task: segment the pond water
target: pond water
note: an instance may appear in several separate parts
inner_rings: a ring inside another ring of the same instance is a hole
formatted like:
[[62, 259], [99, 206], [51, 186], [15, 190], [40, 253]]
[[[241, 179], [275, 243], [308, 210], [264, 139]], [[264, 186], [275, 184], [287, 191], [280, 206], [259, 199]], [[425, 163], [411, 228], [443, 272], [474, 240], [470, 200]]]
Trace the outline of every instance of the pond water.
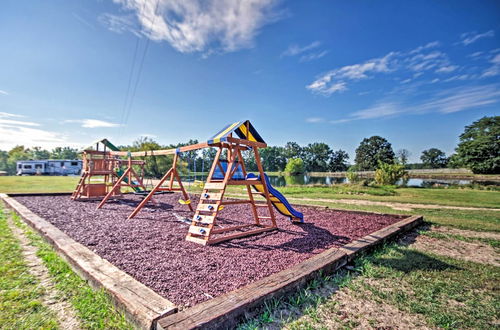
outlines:
[[[276, 187], [283, 187], [289, 185], [331, 185], [347, 183], [350, 181], [345, 177], [329, 177], [304, 175], [286, 176], [274, 176], [269, 176], [272, 185]], [[445, 179], [430, 179], [410, 178], [405, 183], [402, 179], [396, 184], [400, 186], [417, 187], [450, 186], [474, 184], [487, 185], [495, 185], [499, 186], [500, 182], [496, 181], [483, 181], [467, 180]], [[188, 175], [186, 176], [181, 176], [183, 181], [191, 182], [195, 180], [198, 181], [206, 181], [206, 175], [198, 175], [196, 176]]]

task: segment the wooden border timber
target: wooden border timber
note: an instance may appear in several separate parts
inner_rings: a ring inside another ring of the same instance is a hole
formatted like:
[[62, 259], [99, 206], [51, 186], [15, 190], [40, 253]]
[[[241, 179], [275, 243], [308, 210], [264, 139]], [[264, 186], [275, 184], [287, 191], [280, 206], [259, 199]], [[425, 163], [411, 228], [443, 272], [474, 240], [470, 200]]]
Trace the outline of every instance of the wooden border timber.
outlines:
[[129, 320], [136, 326], [142, 329], [154, 329], [157, 319], [176, 312], [177, 308], [173, 303], [162, 297], [149, 288], [81, 244], [75, 241], [63, 232], [42, 218], [32, 212], [7, 194], [0, 194], [0, 198], [4, 201], [6, 206], [12, 209], [20, 215], [24, 221], [43, 236], [71, 266], [74, 271], [87, 280], [96, 288], [104, 288], [111, 297], [115, 305], [123, 311]]
[[[143, 299], [139, 305], [140, 309], [131, 307], [135, 302], [128, 301], [128, 305], [124, 305], [124, 298], [112, 292], [106, 287], [110, 283], [99, 283], [100, 279], [90, 277], [86, 269], [90, 262], [77, 265], [70, 259], [61, 248], [71, 241], [79, 245], [58, 229], [54, 228], [60, 235], [54, 235], [47, 231], [46, 227], [39, 225], [44, 223], [53, 228], [53, 226], [30, 211], [10, 196], [70, 195], [69, 193], [24, 194], [0, 194], [3, 200], [23, 217], [25, 221], [42, 234], [70, 263], [77, 273], [91, 281], [94, 286], [106, 288], [118, 306], [125, 310], [127, 317], [141, 328], [178, 329], [206, 328], [210, 329], [234, 327], [244, 313], [260, 305], [267, 300], [284, 295], [303, 286], [310, 280], [321, 274], [334, 272], [363, 253], [386, 240], [407, 231], [421, 224], [423, 220], [423, 216], [407, 216], [398, 222], [363, 237], [339, 248], [331, 248], [281, 272], [269, 276], [246, 286], [179, 312], [174, 306], [166, 310], [165, 314], [161, 315], [156, 301]], [[126, 287], [125, 295], [136, 294], [135, 290], [130, 292], [128, 283], [124, 283], [120, 277], [121, 287], [110, 288], [119, 293], [121, 288]], [[344, 212], [374, 214], [383, 214], [373, 212], [352, 210], [338, 210]], [[157, 318], [144, 317], [143, 309], [157, 314]], [[303, 206], [323, 208], [329, 207], [308, 204]], [[144, 286], [147, 290], [151, 290], [132, 278], [132, 282]], [[18, 208], [11, 206], [9, 201], [17, 204]], [[24, 209], [28, 216], [22, 212], [18, 209]], [[399, 216], [396, 214], [385, 214], [389, 216]], [[160, 296], [160, 300], [168, 301]], [[153, 292], [153, 296], [159, 296]], [[94, 253], [89, 250], [90, 255]], [[139, 315], [143, 315], [142, 320]]]
[[157, 322], [157, 329], [225, 329], [232, 328], [237, 325], [239, 320], [247, 310], [257, 307], [267, 300], [278, 297], [303, 286], [310, 280], [322, 274], [332, 273], [346, 264], [360, 254], [396, 235], [412, 229], [423, 222], [423, 216], [410, 216], [398, 222], [350, 243], [340, 248], [331, 248], [281, 272], [274, 274], [241, 288], [199, 304], [174, 314], [161, 318]]

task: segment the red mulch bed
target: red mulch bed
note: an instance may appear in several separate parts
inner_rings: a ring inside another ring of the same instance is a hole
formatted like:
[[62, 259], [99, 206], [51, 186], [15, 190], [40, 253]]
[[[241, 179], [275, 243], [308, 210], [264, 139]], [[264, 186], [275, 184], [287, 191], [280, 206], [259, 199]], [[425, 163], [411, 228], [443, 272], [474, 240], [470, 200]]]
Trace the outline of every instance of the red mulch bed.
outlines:
[[[187, 306], [193, 305], [241, 287], [252, 282], [283, 270], [331, 247], [339, 247], [398, 221], [402, 217], [341, 211], [312, 207], [296, 207], [305, 216], [305, 223], [298, 225], [290, 223], [287, 218], [276, 212], [279, 230], [225, 242], [211, 246], [202, 246], [184, 240], [189, 226], [178, 219], [192, 216], [187, 207], [178, 203], [179, 194], [157, 196], [158, 206], [146, 206], [133, 220], [126, 219], [138, 203], [139, 197], [131, 195], [121, 200], [108, 202], [102, 209], [96, 211], [97, 201], [72, 201], [69, 196], [31, 196], [15, 197], [18, 201], [75, 239], [175, 304]], [[228, 205], [220, 213], [222, 219], [219, 223], [223, 226], [243, 222], [251, 223], [252, 218], [249, 205]], [[198, 198], [192, 197], [193, 207], [197, 206]]]

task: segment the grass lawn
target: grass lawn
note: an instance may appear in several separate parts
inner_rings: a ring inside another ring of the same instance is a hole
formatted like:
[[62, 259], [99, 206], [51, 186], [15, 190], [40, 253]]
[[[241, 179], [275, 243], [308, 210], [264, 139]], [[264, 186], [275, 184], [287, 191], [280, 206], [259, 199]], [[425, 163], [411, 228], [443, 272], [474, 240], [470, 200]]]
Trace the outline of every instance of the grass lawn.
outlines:
[[79, 177], [71, 176], [0, 176], [0, 193], [31, 193], [54, 192], [73, 192], [79, 180]]
[[[36, 278], [30, 274], [22, 256], [19, 244], [7, 225], [6, 216], [0, 204], [0, 329], [58, 329], [59, 327], [56, 317], [39, 299], [44, 289], [39, 284]], [[86, 329], [133, 329], [132, 325], [127, 322], [123, 314], [116, 310], [107, 294], [102, 290], [95, 290], [89, 286], [87, 282], [77, 275], [70, 267], [55, 251], [52, 247], [26, 225], [21, 220], [16, 214], [12, 214], [15, 225], [22, 229], [32, 245], [37, 248], [37, 256], [42, 260], [58, 290], [72, 306], [76, 312], [82, 327]]]
[[23, 256], [19, 243], [8, 226], [6, 216], [0, 206], [0, 329], [58, 329], [58, 323], [55, 315], [47, 307], [43, 305], [41, 299], [44, 289], [33, 275], [30, 273]]
[[[371, 327], [376, 328], [381, 318], [395, 318], [396, 326], [406, 327], [426, 326], [442, 328], [465, 328], [488, 329], [496, 327], [499, 315], [500, 297], [496, 288], [500, 278], [500, 267], [456, 259], [435, 254], [407, 246], [392, 243], [358, 259], [350, 270], [342, 270], [333, 275], [321, 277], [310, 282], [306, 288], [288, 296], [270, 301], [260, 308], [256, 315], [240, 325], [240, 329], [278, 328], [307, 329]], [[332, 187], [286, 187], [278, 189], [293, 203], [322, 205], [338, 209], [367, 211], [398, 214], [422, 214], [428, 222], [437, 225], [475, 231], [500, 232], [500, 212], [492, 210], [464, 210], [427, 208], [408, 211], [394, 209], [388, 206], [347, 204], [342, 199], [352, 199], [491, 208], [500, 206], [500, 192], [468, 189], [441, 189], [370, 187], [340, 185]], [[111, 305], [104, 292], [91, 290], [43, 240], [15, 218], [16, 223], [24, 229], [56, 282], [59, 289], [69, 298], [85, 328], [125, 328], [130, 327]], [[36, 303], [37, 296], [29, 279], [16, 284], [17, 291], [33, 293], [15, 309], [5, 309], [4, 296], [0, 306], [0, 320], [7, 317], [25, 327], [51, 328], [55, 321], [42, 305]], [[0, 177], [0, 192], [41, 192], [72, 191], [78, 179], [73, 177]], [[11, 263], [5, 263], [5, 252], [0, 255], [2, 276], [1, 285], [22, 279], [9, 274], [23, 273], [23, 265], [16, 242], [8, 239], [9, 231], [0, 220], [0, 252], [8, 250]], [[423, 236], [435, 239], [443, 245], [454, 241], [484, 243], [498, 251], [500, 241], [490, 238], [471, 238], [455, 234], [446, 234], [435, 232], [422, 232]], [[228, 196], [244, 193], [240, 187], [229, 187]], [[408, 317], [407, 323], [399, 323], [398, 316]], [[331, 201], [304, 201], [303, 198], [316, 199], [326, 199]], [[200, 192], [200, 187], [190, 187], [189, 192]], [[368, 316], [364, 315], [369, 308], [376, 311]], [[387, 313], [378, 317], [379, 308]], [[37, 307], [30, 310], [30, 301]], [[359, 309], [350, 309], [357, 302]]]
[[[469, 189], [459, 189], [455, 188], [445, 189], [408, 188], [380, 187], [367, 187], [355, 185], [338, 185], [330, 187], [280, 187], [279, 190], [288, 198], [312, 198], [337, 200], [342, 199], [352, 199], [391, 202], [434, 204], [456, 206], [498, 208], [500, 204], [500, 192]], [[63, 192], [72, 192], [78, 181], [79, 177], [64, 177], [56, 176], [52, 177], [38, 176], [2, 176], [0, 180], [0, 192], [7, 193]], [[236, 193], [243, 192], [242, 187], [230, 187], [227, 192]], [[188, 192], [201, 192], [201, 187], [187, 186]]]

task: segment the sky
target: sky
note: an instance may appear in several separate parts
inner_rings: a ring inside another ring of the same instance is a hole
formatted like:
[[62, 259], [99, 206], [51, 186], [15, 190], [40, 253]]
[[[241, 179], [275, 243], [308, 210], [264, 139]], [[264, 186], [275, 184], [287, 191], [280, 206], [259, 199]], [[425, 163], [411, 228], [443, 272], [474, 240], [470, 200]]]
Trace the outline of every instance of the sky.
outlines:
[[500, 115], [500, 1], [447, 1], [355, 0], [351, 1], [219, 0], [69, 0], [31, 1], [3, 0], [0, 16], [0, 149], [7, 150], [16, 145], [37, 146], [50, 149], [57, 146], [84, 147], [105, 136], [117, 145], [129, 144], [141, 136], [152, 138], [164, 145], [193, 139], [207, 140], [228, 123], [249, 119], [269, 145], [281, 145], [292, 140], [302, 145], [315, 142], [326, 142], [333, 148], [347, 150], [353, 162], [354, 151], [363, 138], [378, 135], [388, 139], [395, 151], [403, 148], [411, 151], [410, 161], [418, 161], [422, 151], [434, 147], [452, 153], [465, 126], [482, 117]]

